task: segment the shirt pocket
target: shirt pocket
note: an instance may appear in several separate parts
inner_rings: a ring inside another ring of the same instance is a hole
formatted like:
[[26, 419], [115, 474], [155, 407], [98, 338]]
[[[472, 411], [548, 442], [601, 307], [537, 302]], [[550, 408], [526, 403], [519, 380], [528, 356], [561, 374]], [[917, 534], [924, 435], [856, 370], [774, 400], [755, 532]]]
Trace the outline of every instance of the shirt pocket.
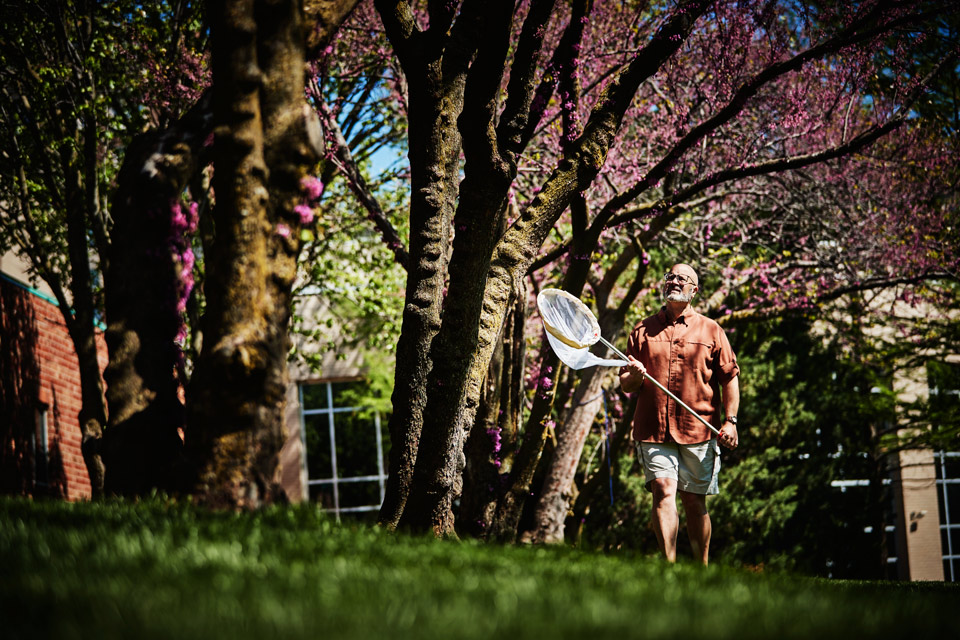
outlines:
[[707, 342], [692, 340], [687, 340], [684, 349], [684, 359], [686, 362], [686, 366], [691, 368], [696, 372], [699, 379], [704, 386], [709, 386], [711, 380], [714, 373], [715, 345], [711, 342]]
[[653, 338], [643, 341], [640, 352], [641, 356], [639, 359], [650, 370], [651, 375], [666, 374], [669, 370], [671, 354], [673, 343], [669, 340]]

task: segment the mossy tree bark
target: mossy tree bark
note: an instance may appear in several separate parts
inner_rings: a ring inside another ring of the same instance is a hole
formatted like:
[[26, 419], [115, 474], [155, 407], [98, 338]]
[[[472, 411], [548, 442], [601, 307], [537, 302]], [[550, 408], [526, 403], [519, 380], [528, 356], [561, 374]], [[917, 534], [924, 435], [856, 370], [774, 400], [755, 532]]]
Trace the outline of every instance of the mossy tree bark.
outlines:
[[409, 155], [411, 170], [411, 191], [408, 275], [401, 335], [398, 342], [393, 407], [389, 428], [391, 437], [390, 470], [385, 499], [379, 515], [380, 523], [391, 528], [397, 526], [404, 511], [411, 488], [428, 395], [428, 378], [431, 368], [430, 345], [440, 325], [447, 268], [449, 228], [457, 195], [461, 139], [456, 123], [463, 105], [465, 75], [476, 45], [479, 3], [475, 3], [471, 15], [466, 8], [456, 27], [451, 29], [454, 7], [431, 6], [431, 26], [423, 32], [417, 26], [410, 6], [402, 2], [377, 1], [376, 6], [408, 80], [409, 102]]
[[[210, 5], [215, 133], [214, 153], [215, 237], [207, 262], [206, 294], [207, 308], [203, 320], [203, 344], [188, 394], [187, 454], [194, 474], [188, 484], [201, 502], [209, 505], [248, 508], [283, 497], [277, 481], [279, 472], [278, 454], [283, 442], [284, 397], [288, 379], [286, 364], [291, 295], [301, 244], [301, 221], [294, 209], [303, 199], [300, 181], [320, 159], [322, 139], [316, 114], [307, 104], [304, 97], [306, 32], [301, 3], [295, 0], [217, 0]], [[334, 4], [336, 19], [320, 22], [320, 28], [335, 29], [356, 2], [351, 0]]]

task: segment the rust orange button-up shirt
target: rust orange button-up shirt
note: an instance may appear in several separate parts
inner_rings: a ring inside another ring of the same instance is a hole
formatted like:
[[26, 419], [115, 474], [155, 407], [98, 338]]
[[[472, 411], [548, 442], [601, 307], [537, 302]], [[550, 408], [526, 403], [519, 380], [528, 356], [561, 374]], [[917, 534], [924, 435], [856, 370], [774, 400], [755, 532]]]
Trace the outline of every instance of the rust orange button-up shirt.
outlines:
[[[721, 327], [714, 321], [698, 313], [688, 306], [682, 315], [670, 322], [664, 309], [637, 324], [628, 340], [627, 353], [643, 363], [647, 372], [706, 420], [719, 429], [721, 425], [720, 387], [740, 374], [735, 355]], [[709, 440], [713, 433], [646, 378], [640, 388], [633, 428], [634, 441], [693, 444]]]

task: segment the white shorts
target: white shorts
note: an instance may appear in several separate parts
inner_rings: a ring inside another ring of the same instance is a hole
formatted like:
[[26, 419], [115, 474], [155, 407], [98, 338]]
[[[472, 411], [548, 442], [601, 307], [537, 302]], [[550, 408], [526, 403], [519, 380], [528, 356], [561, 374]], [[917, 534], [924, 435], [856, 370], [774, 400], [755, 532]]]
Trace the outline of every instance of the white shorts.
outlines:
[[718, 493], [718, 477], [720, 466], [719, 446], [716, 437], [708, 441], [690, 445], [682, 445], [675, 443], [661, 443], [639, 442], [635, 443], [638, 458], [644, 470], [645, 482], [648, 488], [654, 479], [671, 478], [677, 481], [678, 490], [703, 495], [713, 495]]

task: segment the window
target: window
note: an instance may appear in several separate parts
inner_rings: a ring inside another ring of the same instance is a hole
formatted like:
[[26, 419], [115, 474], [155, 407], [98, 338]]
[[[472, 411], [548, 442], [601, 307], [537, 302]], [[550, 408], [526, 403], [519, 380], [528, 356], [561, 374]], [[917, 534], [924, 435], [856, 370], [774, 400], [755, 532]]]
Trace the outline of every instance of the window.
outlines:
[[43, 487], [47, 486], [49, 478], [48, 468], [49, 452], [47, 406], [41, 403], [36, 409], [34, 437], [32, 442], [33, 476], [35, 487]]
[[[951, 582], [957, 582], [960, 577], [960, 452], [940, 452], [935, 453], [941, 544], [943, 556], [944, 579]], [[960, 364], [952, 362], [930, 361], [927, 365], [927, 370], [930, 400], [930, 419], [942, 425], [956, 424], [960, 410]]]
[[362, 381], [347, 382], [326, 382], [300, 385], [301, 425], [310, 500], [320, 503], [323, 509], [333, 512], [338, 519], [344, 513], [361, 514], [377, 512], [385, 494], [386, 470], [385, 456], [389, 447], [378, 413], [364, 412], [357, 400], [364, 388]]
[[957, 582], [960, 577], [960, 452], [940, 452], [935, 453], [941, 539], [941, 546], [943, 555], [944, 579], [951, 582]]

